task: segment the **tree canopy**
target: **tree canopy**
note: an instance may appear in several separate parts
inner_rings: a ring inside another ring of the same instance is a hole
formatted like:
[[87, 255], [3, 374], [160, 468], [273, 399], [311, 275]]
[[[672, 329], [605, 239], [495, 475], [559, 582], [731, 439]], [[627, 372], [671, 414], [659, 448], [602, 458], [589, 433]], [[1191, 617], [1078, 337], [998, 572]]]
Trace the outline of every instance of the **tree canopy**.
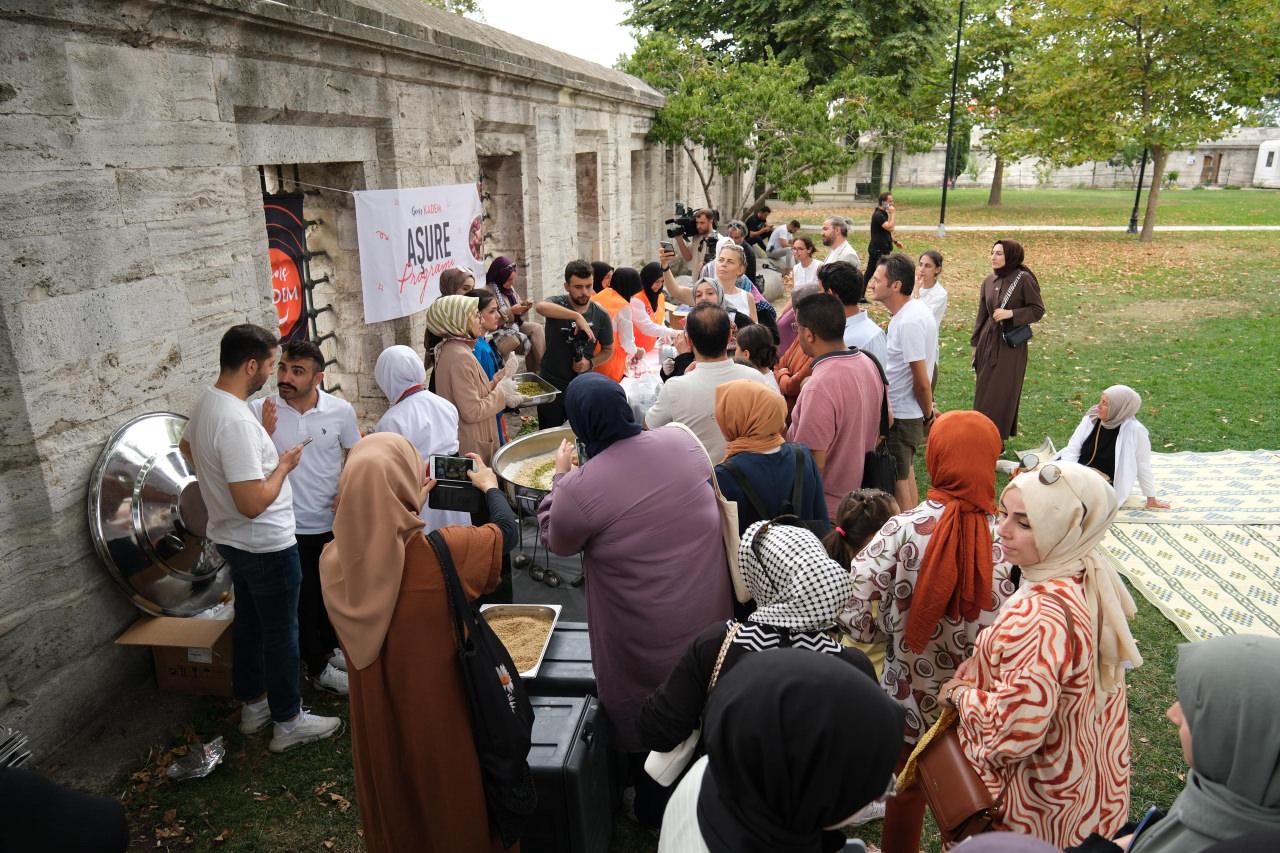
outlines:
[[1280, 55], [1280, 7], [1271, 0], [1056, 0], [1052, 3], [1027, 3], [1028, 26], [1037, 48], [1020, 69], [1021, 146], [1056, 164], [1075, 164], [1091, 159], [1107, 160], [1132, 144], [1150, 149], [1154, 166], [1141, 239], [1151, 240], [1165, 162], [1171, 151], [1218, 137], [1241, 120], [1244, 110], [1260, 106], [1264, 97], [1277, 91], [1276, 57]]

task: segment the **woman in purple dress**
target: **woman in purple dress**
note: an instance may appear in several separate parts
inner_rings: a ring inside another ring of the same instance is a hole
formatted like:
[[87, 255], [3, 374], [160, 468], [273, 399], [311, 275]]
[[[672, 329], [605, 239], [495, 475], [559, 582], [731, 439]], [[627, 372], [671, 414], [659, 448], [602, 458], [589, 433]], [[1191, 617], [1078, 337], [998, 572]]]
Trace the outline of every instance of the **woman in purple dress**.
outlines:
[[[641, 704], [663, 682], [692, 640], [709, 624], [732, 616], [732, 596], [718, 508], [711, 482], [713, 470], [705, 450], [691, 433], [675, 425], [646, 432], [636, 423], [622, 386], [597, 373], [576, 376], [566, 391], [566, 414], [577, 438], [585, 444], [586, 458], [580, 468], [572, 464], [573, 445], [564, 442], [558, 455], [552, 489], [539, 508], [540, 537], [550, 552], [567, 556], [582, 551], [585, 571], [590, 641], [599, 697], [614, 730], [616, 748], [637, 755], [637, 769], [645, 756], [635, 724]], [[637, 773], [636, 814], [643, 825], [659, 826], [666, 792], [641, 772]]]

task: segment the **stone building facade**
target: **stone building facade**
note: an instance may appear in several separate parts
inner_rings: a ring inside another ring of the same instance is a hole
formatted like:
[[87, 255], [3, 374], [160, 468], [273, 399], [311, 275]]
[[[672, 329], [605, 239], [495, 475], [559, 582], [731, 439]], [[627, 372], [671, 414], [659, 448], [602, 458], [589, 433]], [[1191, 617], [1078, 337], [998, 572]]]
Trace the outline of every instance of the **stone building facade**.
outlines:
[[[1249, 187], [1255, 185], [1254, 175], [1263, 143], [1280, 139], [1280, 128], [1241, 128], [1220, 139], [1202, 143], [1192, 149], [1171, 152], [1166, 165], [1166, 179], [1170, 172], [1177, 172], [1177, 178], [1169, 183], [1178, 187]], [[1113, 165], [1104, 161], [1090, 161], [1073, 166], [1055, 167], [1032, 156], [1005, 163], [1002, 186], [1012, 189], [1057, 188], [1136, 188], [1138, 165]], [[933, 188], [941, 185], [945, 160], [945, 145], [939, 144], [925, 153], [899, 154], [893, 164], [895, 186]], [[810, 187], [815, 202], [835, 202], [851, 200], [858, 185], [870, 185], [875, 177], [875, 154], [863, 158], [847, 173]], [[969, 168], [956, 178], [957, 187], [989, 188], [994, 175], [995, 157], [982, 146], [982, 128], [976, 128], [972, 131]], [[881, 156], [878, 176], [885, 190], [889, 184], [890, 156], [886, 153]], [[1152, 174], [1149, 161], [1143, 185], [1150, 186]], [[874, 147], [874, 141], [868, 138], [863, 142]]]
[[127, 419], [149, 411], [185, 412], [216, 373], [218, 342], [226, 327], [243, 321], [274, 325], [262, 191], [304, 184], [309, 249], [317, 306], [333, 306], [316, 318], [330, 366], [326, 382], [354, 404], [366, 426], [385, 406], [371, 376], [376, 355], [394, 342], [422, 348], [422, 317], [364, 325], [352, 190], [485, 181], [489, 250], [517, 260], [521, 288], [534, 298], [560, 290], [564, 262], [582, 256], [629, 263], [650, 257], [671, 200], [690, 194], [686, 166], [670, 152], [643, 141], [662, 97], [633, 78], [410, 0], [53, 0], [0, 2], [0, 257], [0, 618], [0, 723], [22, 727], [40, 754], [53, 749], [112, 694], [140, 683], [149, 665], [145, 652], [116, 648], [112, 640], [138, 615], [111, 582], [90, 544], [85, 507], [89, 473], [107, 437]]

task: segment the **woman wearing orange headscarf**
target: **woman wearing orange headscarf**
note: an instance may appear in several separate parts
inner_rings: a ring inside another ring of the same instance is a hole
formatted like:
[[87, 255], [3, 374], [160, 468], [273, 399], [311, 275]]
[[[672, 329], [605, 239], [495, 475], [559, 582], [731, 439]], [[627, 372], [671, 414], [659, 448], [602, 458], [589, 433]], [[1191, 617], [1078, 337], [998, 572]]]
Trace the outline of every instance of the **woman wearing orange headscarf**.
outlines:
[[[320, 572], [325, 603], [348, 663], [353, 761], [365, 846], [369, 852], [392, 851], [504, 850], [502, 843], [490, 829], [440, 563], [423, 535], [418, 511], [434, 481], [428, 481], [422, 458], [405, 437], [392, 433], [374, 433], [354, 446], [341, 473], [333, 540], [323, 551]], [[492, 523], [479, 527], [457, 526], [441, 528], [466, 595], [471, 599], [497, 587], [503, 552], [515, 546], [517, 524], [492, 472], [477, 460], [478, 470], [468, 476], [485, 493]]]
[[[939, 688], [973, 652], [979, 630], [993, 622], [1002, 602], [1015, 591], [999, 546], [995, 541], [995, 462], [1001, 451], [1001, 437], [993, 421], [976, 411], [951, 411], [937, 418], [930, 435], [925, 457], [932, 484], [925, 502], [892, 518], [851, 562], [855, 593], [837, 622], [855, 641], [889, 643], [881, 682], [883, 689], [906, 709], [906, 725], [900, 765], [940, 714]], [[918, 852], [925, 803], [918, 785], [886, 802], [882, 847], [885, 853]]]
[[[727, 442], [725, 459], [714, 469], [721, 489], [727, 499], [737, 502], [740, 534], [753, 523], [786, 514], [825, 524], [829, 521], [821, 476], [808, 448], [800, 444], [786, 443], [783, 435], [787, 413], [786, 403], [780, 395], [763, 384], [746, 380], [734, 380], [716, 388], [715, 420]], [[798, 506], [793, 500], [799, 474], [802, 478]]]

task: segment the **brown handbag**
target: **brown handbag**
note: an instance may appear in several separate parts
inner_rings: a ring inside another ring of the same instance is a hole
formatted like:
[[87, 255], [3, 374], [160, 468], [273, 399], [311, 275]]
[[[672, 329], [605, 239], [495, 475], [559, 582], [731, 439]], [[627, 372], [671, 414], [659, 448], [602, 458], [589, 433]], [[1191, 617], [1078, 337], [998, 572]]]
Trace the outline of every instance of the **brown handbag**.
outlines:
[[[903, 790], [918, 781], [945, 845], [951, 845], [977, 834], [992, 831], [1003, 814], [1004, 790], [997, 799], [992, 795], [963, 752], [958, 731], [958, 713], [954, 708], [946, 707], [935, 724], [922, 738], [908, 760], [898, 783], [898, 791]], [[1068, 603], [1052, 592], [1048, 594], [1060, 599], [1066, 617], [1069, 649], [1075, 644], [1075, 622]]]

